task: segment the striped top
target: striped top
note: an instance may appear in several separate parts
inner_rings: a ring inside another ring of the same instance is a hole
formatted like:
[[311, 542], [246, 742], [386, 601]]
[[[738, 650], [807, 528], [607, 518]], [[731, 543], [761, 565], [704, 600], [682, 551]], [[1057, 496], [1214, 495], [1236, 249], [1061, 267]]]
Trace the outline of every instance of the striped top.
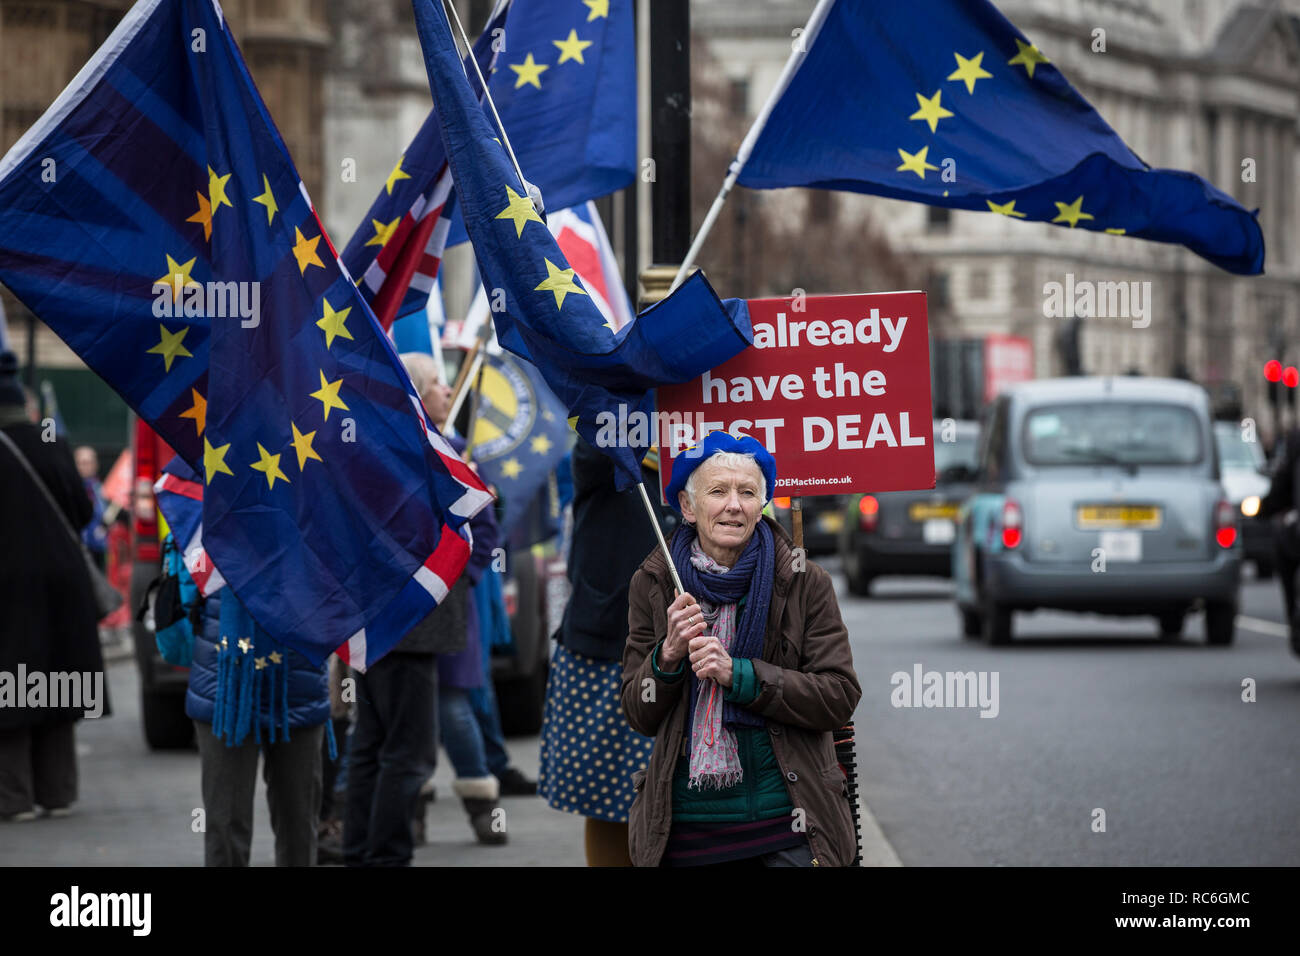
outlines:
[[663, 865], [674, 867], [699, 866], [743, 860], [802, 845], [806, 842], [805, 834], [792, 829], [791, 817], [787, 814], [746, 823], [673, 823], [663, 859]]

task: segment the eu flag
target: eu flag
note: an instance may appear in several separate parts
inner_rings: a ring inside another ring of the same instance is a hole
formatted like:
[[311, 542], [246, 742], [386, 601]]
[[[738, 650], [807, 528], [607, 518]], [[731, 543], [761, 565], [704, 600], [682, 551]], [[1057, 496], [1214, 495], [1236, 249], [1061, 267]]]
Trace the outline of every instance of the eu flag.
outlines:
[[491, 496], [433, 428], [390, 344], [331, 248], [295, 169], [214, 0], [140, 0], [51, 108], [0, 163], [0, 278], [118, 392], [203, 479], [202, 544], [225, 582], [270, 637], [319, 663], [333, 650], [361, 668], [377, 659], [437, 605], [469, 558], [466, 522]]
[[[753, 341], [747, 308], [741, 299], [723, 305], [699, 272], [668, 297], [616, 333], [593, 303], [527, 195], [465, 79], [445, 15], [426, 0], [415, 0], [415, 13], [430, 82], [457, 194], [493, 311], [498, 340], [504, 348], [533, 363], [567, 409], [577, 432], [616, 461], [621, 487], [640, 481], [640, 463], [654, 430], [637, 428], [635, 423], [653, 412], [649, 390], [660, 384], [687, 381], [733, 356]], [[612, 443], [600, 427], [621, 410], [632, 427]]]
[[[516, 156], [529, 181], [539, 187], [548, 210], [566, 209], [621, 189], [633, 182], [636, 170], [637, 114], [635, 20], [635, 0], [511, 0], [494, 72], [488, 77], [488, 87]], [[448, 244], [454, 245], [468, 238], [459, 214], [453, 222]]]
[[914, 0], [882, 3], [871, 0], [822, 0], [802, 38], [807, 51], [791, 74], [755, 140], [753, 132], [742, 149], [738, 182], [753, 189], [804, 186], [862, 192], [1183, 245], [1229, 272], [1255, 275], [1263, 270], [1264, 242], [1256, 217], [1231, 197], [1190, 172], [1152, 168], [1136, 156], [1038, 48], [986, 0]]

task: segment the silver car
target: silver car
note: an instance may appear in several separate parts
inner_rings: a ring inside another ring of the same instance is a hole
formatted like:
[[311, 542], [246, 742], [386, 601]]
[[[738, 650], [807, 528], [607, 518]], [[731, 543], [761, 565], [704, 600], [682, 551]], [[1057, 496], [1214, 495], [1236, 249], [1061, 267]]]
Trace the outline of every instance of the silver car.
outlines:
[[1165, 639], [1178, 640], [1188, 611], [1200, 605], [1206, 612], [1206, 639], [1211, 644], [1229, 644], [1233, 639], [1241, 561], [1238, 510], [1225, 498], [1206, 391], [1185, 381], [1131, 377], [1081, 377], [1021, 383], [1000, 395], [988, 409], [983, 429], [976, 492], [962, 508], [953, 547], [954, 582], [965, 633], [997, 644], [1011, 641], [1013, 611], [1046, 608], [1124, 615], [1153, 614]]

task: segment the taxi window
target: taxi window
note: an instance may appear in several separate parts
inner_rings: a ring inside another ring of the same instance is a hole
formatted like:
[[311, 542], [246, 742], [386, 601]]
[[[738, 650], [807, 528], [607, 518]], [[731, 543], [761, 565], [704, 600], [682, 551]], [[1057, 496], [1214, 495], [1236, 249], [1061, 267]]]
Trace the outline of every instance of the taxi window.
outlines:
[[1184, 406], [1165, 403], [1105, 401], [1045, 406], [1033, 409], [1026, 416], [1023, 428], [1024, 457], [1028, 463], [1039, 466], [1072, 465], [1189, 465], [1202, 461], [1204, 453], [1200, 423], [1192, 410]]

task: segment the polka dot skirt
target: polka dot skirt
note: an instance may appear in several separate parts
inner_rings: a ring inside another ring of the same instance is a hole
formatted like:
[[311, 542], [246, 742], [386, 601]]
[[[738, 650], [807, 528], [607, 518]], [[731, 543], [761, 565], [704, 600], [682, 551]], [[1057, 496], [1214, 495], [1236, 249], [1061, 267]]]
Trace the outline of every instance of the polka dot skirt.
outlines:
[[551, 664], [542, 731], [539, 792], [554, 809], [615, 822], [626, 822], [633, 799], [632, 775], [647, 766], [654, 741], [639, 734], [630, 728], [620, 706], [622, 667], [619, 661], [603, 662], [577, 654], [557, 645]]

